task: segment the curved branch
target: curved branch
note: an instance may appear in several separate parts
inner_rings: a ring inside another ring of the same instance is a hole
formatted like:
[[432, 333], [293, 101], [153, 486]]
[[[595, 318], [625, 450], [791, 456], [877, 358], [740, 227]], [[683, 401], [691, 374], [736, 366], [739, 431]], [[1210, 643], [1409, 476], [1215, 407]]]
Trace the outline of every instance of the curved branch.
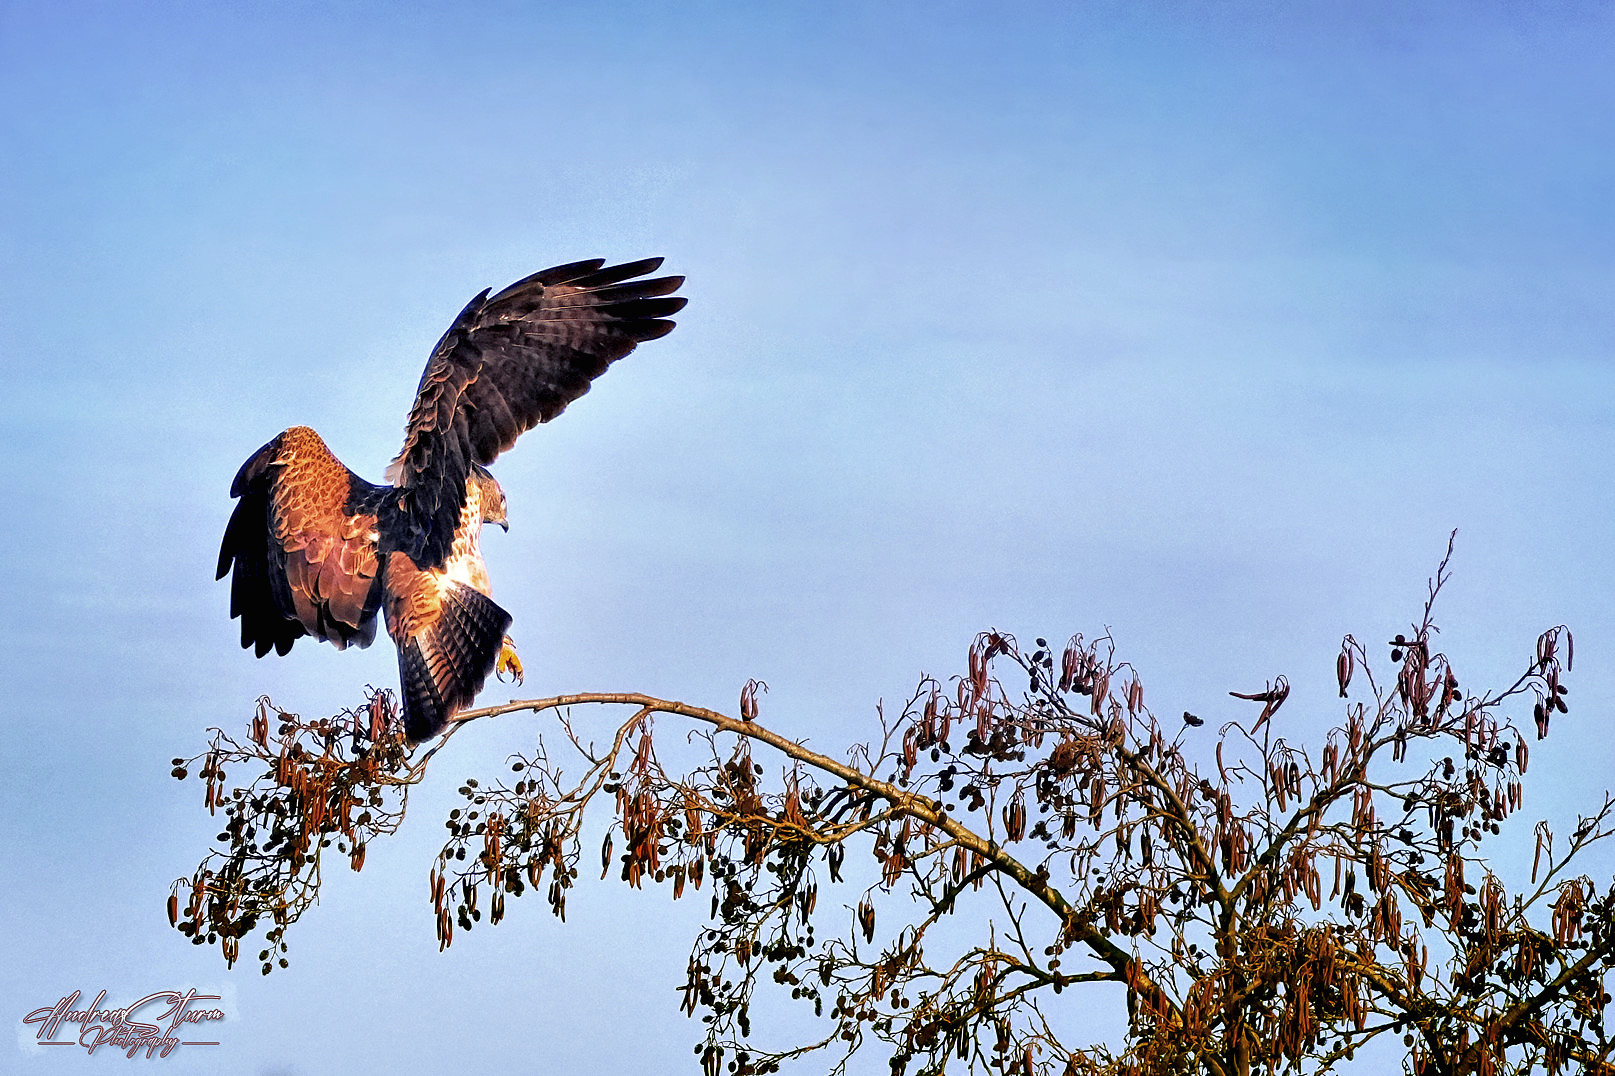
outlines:
[[[945, 805], [936, 799], [908, 791], [806, 747], [792, 739], [754, 722], [733, 718], [716, 711], [640, 693], [609, 692], [605, 693], [576, 693], [531, 700], [520, 700], [461, 712], [452, 719], [457, 724], [524, 711], [540, 712], [578, 705], [630, 705], [650, 711], [677, 715], [708, 724], [722, 731], [769, 745], [788, 757], [833, 775], [848, 785], [884, 798], [901, 812], [938, 829], [995, 866], [1067, 924], [1075, 922], [1075, 912], [1066, 897], [1050, 884], [1045, 873], [1034, 871], [1007, 852], [997, 841], [987, 840], [951, 817]], [[1080, 924], [1074, 936], [1115, 973], [1124, 975], [1134, 962], [1130, 954], [1088, 924]]]

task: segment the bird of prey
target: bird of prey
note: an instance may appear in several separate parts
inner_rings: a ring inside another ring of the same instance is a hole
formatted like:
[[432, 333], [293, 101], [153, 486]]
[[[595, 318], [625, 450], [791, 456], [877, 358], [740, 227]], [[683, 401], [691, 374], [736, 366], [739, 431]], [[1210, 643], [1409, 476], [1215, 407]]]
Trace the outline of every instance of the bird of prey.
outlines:
[[223, 537], [216, 578], [231, 572], [231, 617], [240, 617], [242, 647], [284, 655], [305, 634], [342, 648], [372, 643], [379, 610], [397, 648], [405, 733], [413, 743], [431, 738], [471, 702], [495, 667], [520, 677], [521, 667], [507, 633], [512, 617], [493, 601], [478, 539], [484, 522], [508, 527], [505, 493], [486, 468], [525, 431], [558, 415], [616, 360], [675, 327], [667, 318], [685, 305], [679, 276], [647, 278], [663, 261], [654, 258], [607, 267], [600, 258], [545, 269], [492, 294], [485, 289], [460, 312], [431, 353], [406, 424], [404, 446], [385, 473], [392, 485], [374, 486], [345, 467], [310, 427], [294, 426], [272, 439], [242, 465], [230, 490], [237, 503]]

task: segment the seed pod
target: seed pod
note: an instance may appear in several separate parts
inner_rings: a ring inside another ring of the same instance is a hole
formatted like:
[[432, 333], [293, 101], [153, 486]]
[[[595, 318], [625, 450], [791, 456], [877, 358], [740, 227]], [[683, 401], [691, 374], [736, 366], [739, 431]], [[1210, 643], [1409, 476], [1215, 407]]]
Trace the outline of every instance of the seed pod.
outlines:
[[758, 690], [767, 691], [766, 683], [753, 679], [749, 679], [741, 691], [740, 704], [741, 716], [744, 721], [751, 722], [757, 718], [759, 711], [756, 697]]
[[1024, 835], [1026, 818], [1024, 797], [1018, 792], [1004, 811], [1005, 831], [1008, 839], [1013, 842], [1021, 840]]
[[984, 652], [981, 648], [981, 640], [977, 639], [977, 644], [969, 650], [969, 680], [972, 703], [986, 696], [988, 692], [988, 664], [995, 648], [990, 642]]
[[1336, 668], [1340, 698], [1348, 697], [1348, 687], [1354, 672], [1354, 657], [1349, 646], [1343, 645], [1341, 653], [1337, 657]]
[[372, 741], [379, 741], [383, 736], [386, 730], [387, 720], [387, 707], [384, 695], [379, 692], [372, 696], [370, 703], [370, 737]]
[[875, 929], [875, 912], [871, 903], [866, 899], [860, 903], [857, 912], [859, 924], [867, 942], [872, 943]]

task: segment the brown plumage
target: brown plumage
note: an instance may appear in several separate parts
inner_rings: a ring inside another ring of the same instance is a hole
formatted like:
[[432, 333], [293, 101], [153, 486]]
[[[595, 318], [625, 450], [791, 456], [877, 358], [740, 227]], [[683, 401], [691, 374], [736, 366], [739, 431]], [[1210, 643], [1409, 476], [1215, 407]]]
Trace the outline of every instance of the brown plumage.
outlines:
[[485, 469], [526, 430], [559, 414], [614, 362], [642, 342], [667, 334], [686, 299], [674, 295], [683, 277], [643, 278], [661, 265], [658, 258], [608, 267], [599, 259], [553, 267], [516, 282], [492, 297], [485, 290], [463, 309], [431, 353], [406, 425], [404, 447], [387, 470], [390, 486], [374, 486], [347, 469], [308, 427], [291, 427], [245, 461], [230, 490], [238, 500], [220, 547], [218, 579], [233, 570], [230, 614], [241, 619], [242, 647], [283, 654], [304, 634], [344, 647], [372, 642], [378, 608], [398, 649], [406, 731], [416, 742], [439, 733], [455, 712], [469, 705], [508, 645], [509, 614], [493, 602], [478, 542], [483, 522], [506, 523], [504, 491]]

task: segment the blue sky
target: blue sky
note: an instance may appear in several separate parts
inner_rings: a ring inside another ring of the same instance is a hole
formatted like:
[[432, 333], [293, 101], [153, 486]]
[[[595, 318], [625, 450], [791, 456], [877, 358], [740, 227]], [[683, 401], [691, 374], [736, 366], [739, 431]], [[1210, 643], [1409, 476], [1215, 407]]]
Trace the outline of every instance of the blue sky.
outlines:
[[[586, 398], [499, 461], [513, 526], [485, 543], [496, 596], [514, 614], [532, 691], [641, 690], [727, 707], [749, 676], [767, 680], [766, 717], [827, 747], [863, 737], [877, 700], [903, 698], [921, 672], [954, 673], [974, 632], [992, 626], [1027, 637], [1113, 629], [1160, 712], [1236, 716], [1225, 693], [1286, 673], [1297, 730], [1327, 727], [1338, 639], [1403, 629], [1453, 528], [1460, 531], [1443, 637], [1468, 687], [1513, 678], [1541, 628], [1567, 622], [1578, 640], [1572, 711], [1534, 752], [1527, 812], [1565, 820], [1610, 784], [1615, 618], [1610, 612], [1615, 311], [1615, 12], [1592, 5], [481, 4], [0, 5], [0, 351], [10, 391], [0, 418], [0, 544], [13, 564], [0, 640], [3, 1008], [11, 1020], [76, 988], [117, 997], [184, 983], [226, 992], [232, 1016], [218, 1056], [168, 1059], [176, 1071], [358, 1072], [495, 1063], [515, 1052], [558, 1072], [681, 1064], [698, 1029], [675, 1012], [692, 910], [588, 885], [562, 927], [537, 903], [437, 954], [423, 880], [455, 785], [529, 742], [531, 725], [469, 730], [411, 805], [410, 822], [294, 931], [291, 970], [263, 979], [180, 942], [162, 916], [168, 881], [192, 869], [212, 829], [166, 760], [198, 749], [208, 724], [243, 725], [259, 693], [306, 715], [332, 711], [396, 677], [390, 647], [341, 654], [303, 642], [284, 660], [242, 653], [212, 566], [240, 460], [288, 424], [313, 424], [345, 462], [374, 481], [394, 452], [425, 352], [470, 295], [558, 261], [665, 254], [691, 300], [677, 331], [615, 367]], [[86, 1064], [7, 1045], [4, 1068], [45, 1074]]]

